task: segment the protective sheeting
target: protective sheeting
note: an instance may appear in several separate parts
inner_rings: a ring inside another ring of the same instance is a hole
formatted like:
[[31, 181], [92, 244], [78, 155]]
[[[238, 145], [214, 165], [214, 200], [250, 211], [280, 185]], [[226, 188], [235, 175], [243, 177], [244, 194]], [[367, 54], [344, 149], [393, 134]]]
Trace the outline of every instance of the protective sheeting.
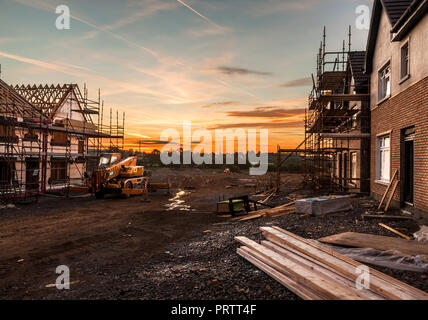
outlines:
[[[346, 248], [337, 246], [327, 245], [323, 243], [323, 245], [339, 253], [347, 256], [357, 261], [374, 265], [400, 270], [418, 272], [428, 272], [428, 256], [421, 255], [413, 256], [406, 256], [397, 251], [381, 251], [370, 248]], [[313, 240], [315, 242], [320, 243], [320, 242]]]
[[322, 197], [312, 198], [297, 200], [295, 204], [297, 214], [309, 214], [317, 216], [330, 213], [352, 210], [353, 208], [350, 201], [349, 197], [343, 196], [337, 196], [333, 197]]
[[428, 242], [428, 227], [424, 225], [420, 227], [420, 230], [413, 234], [414, 238], [418, 241], [423, 242]]

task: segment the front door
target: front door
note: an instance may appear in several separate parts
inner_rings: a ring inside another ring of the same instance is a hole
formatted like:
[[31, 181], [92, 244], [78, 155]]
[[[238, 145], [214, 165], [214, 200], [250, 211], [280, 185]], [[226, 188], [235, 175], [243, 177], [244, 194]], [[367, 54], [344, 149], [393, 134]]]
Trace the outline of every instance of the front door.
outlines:
[[403, 155], [402, 153], [403, 161], [403, 174], [404, 174], [402, 178], [403, 182], [403, 196], [405, 204], [413, 205], [414, 201], [414, 129], [406, 129], [404, 136]]
[[26, 162], [26, 190], [38, 190], [39, 186], [39, 166], [40, 162], [39, 158], [27, 158], [25, 162]]

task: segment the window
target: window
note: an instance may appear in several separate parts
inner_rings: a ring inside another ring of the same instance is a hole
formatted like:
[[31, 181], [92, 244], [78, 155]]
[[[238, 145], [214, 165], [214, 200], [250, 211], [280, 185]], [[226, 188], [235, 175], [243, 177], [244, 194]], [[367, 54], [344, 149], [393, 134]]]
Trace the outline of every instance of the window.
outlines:
[[4, 124], [0, 125], [0, 141], [17, 142], [18, 142], [18, 138], [15, 133], [15, 127], [12, 125], [2, 125]]
[[0, 158], [0, 190], [3, 190], [8, 189], [17, 185], [17, 181], [14, 179], [16, 171], [15, 162], [16, 159], [8, 158]]
[[118, 161], [118, 157], [116, 155], [112, 155], [110, 163], [113, 164], [117, 162]]
[[357, 181], [357, 154], [358, 153], [355, 152], [351, 153], [350, 173], [351, 179], [351, 184], [352, 184], [356, 185]]
[[83, 140], [78, 140], [78, 152], [79, 154], [83, 154], [85, 151], [85, 141]]
[[53, 137], [51, 143], [51, 145], [64, 146], [66, 146], [68, 141], [67, 140], [67, 134], [66, 132], [62, 132], [57, 131], [53, 132]]
[[401, 79], [403, 79], [408, 76], [409, 76], [409, 42], [406, 42], [401, 48]]
[[391, 69], [390, 62], [389, 62], [379, 71], [378, 78], [378, 96], [379, 100], [381, 100], [390, 96], [391, 94]]
[[24, 141], [30, 141], [37, 142], [38, 140], [38, 136], [35, 131], [35, 130], [30, 128], [27, 133], [25, 133], [24, 137]]
[[378, 137], [377, 156], [378, 160], [377, 175], [377, 180], [379, 180], [385, 182], [389, 182], [390, 180], [390, 134]]
[[67, 161], [64, 159], [51, 159], [51, 183], [55, 183], [57, 181], [63, 181], [67, 179]]

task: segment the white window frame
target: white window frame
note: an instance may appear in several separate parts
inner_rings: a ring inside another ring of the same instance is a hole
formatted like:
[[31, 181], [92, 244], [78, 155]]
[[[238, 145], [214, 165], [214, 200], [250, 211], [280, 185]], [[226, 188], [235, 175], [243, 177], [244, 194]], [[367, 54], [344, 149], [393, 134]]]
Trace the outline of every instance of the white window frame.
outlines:
[[[351, 184], [356, 185], [357, 183], [358, 173], [357, 175], [358, 159], [358, 153], [356, 152], [351, 152], [350, 155], [350, 172]], [[355, 158], [355, 162], [354, 160]]]
[[390, 97], [391, 95], [392, 77], [391, 60], [390, 60], [386, 63], [385, 63], [383, 67], [379, 69], [378, 74], [378, 101], [382, 101]]
[[377, 136], [377, 140], [376, 155], [377, 161], [376, 180], [382, 183], [389, 183], [391, 175], [391, 134], [390, 133]]
[[[410, 42], [408, 38], [400, 48], [400, 70], [401, 82], [405, 81], [406, 80], [410, 77]], [[403, 61], [404, 63], [403, 56], [403, 50], [407, 45], [407, 58], [406, 56], [407, 62], [407, 68], [405, 72], [405, 74], [403, 74]]]

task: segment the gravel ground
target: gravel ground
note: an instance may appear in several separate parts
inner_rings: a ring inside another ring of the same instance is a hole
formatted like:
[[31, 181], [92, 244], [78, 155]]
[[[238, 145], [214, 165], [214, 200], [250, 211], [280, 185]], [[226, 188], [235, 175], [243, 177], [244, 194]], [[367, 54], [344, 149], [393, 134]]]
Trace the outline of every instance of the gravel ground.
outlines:
[[[297, 296], [235, 253], [239, 245], [234, 239], [235, 236], [245, 236], [255, 240], [262, 239], [260, 226], [278, 226], [303, 237], [313, 239], [349, 231], [397, 237], [393, 233], [379, 226], [380, 221], [411, 236], [423, 222], [410, 220], [400, 221], [362, 220], [361, 215], [376, 204], [371, 198], [352, 198], [354, 210], [318, 217], [307, 216], [303, 217], [293, 214], [272, 219], [266, 218], [244, 222], [233, 222], [228, 218], [219, 218], [214, 212], [217, 200], [225, 195], [247, 193], [252, 191], [247, 188], [227, 187], [238, 183], [245, 175], [226, 176], [210, 171], [177, 171], [159, 170], [157, 177], [170, 178], [176, 190], [191, 190], [180, 197], [151, 196], [149, 204], [137, 197], [124, 200], [115, 198], [100, 200], [86, 198], [69, 200], [43, 199], [38, 203], [3, 211], [0, 220], [0, 299], [174, 299], [207, 300], [213, 299], [248, 300], [299, 300]], [[400, 271], [371, 266], [381, 271], [418, 288], [428, 292], [428, 275], [414, 272]], [[55, 267], [62, 264], [69, 266], [71, 271], [71, 290], [57, 290], [53, 284], [56, 278]], [[270, 204], [277, 205], [288, 202], [292, 198], [309, 196], [307, 192], [300, 191], [293, 194], [279, 196], [270, 200]], [[290, 185], [297, 185], [302, 177], [298, 175], [285, 176]], [[257, 182], [261, 186], [273, 179]]]
[[[259, 241], [262, 237], [259, 226], [278, 226], [303, 237], [315, 239], [326, 236], [347, 231], [367, 233], [389, 236], [395, 236], [387, 230], [378, 226], [379, 220], [362, 221], [360, 217], [366, 209], [359, 206], [361, 199], [356, 199], [352, 202], [356, 208], [355, 210], [322, 217], [301, 217], [295, 214], [272, 219], [267, 218], [245, 222], [239, 222], [223, 225], [210, 225], [210, 232], [204, 233], [202, 229], [195, 232], [188, 238], [168, 248], [164, 252], [153, 257], [147, 261], [134, 261], [127, 270], [102, 284], [102, 287], [112, 288], [112, 290], [91, 296], [90, 290], [75, 291], [73, 297], [77, 293], [89, 298], [124, 299], [176, 299], [205, 300], [209, 299], [254, 300], [295, 300], [300, 298], [237, 255], [236, 250], [239, 245], [232, 239], [239, 234]], [[370, 266], [425, 291], [428, 291], [428, 275], [414, 272], [400, 271], [374, 266]], [[418, 230], [418, 225], [413, 221], [389, 221], [387, 225], [405, 230], [409, 235]]]

